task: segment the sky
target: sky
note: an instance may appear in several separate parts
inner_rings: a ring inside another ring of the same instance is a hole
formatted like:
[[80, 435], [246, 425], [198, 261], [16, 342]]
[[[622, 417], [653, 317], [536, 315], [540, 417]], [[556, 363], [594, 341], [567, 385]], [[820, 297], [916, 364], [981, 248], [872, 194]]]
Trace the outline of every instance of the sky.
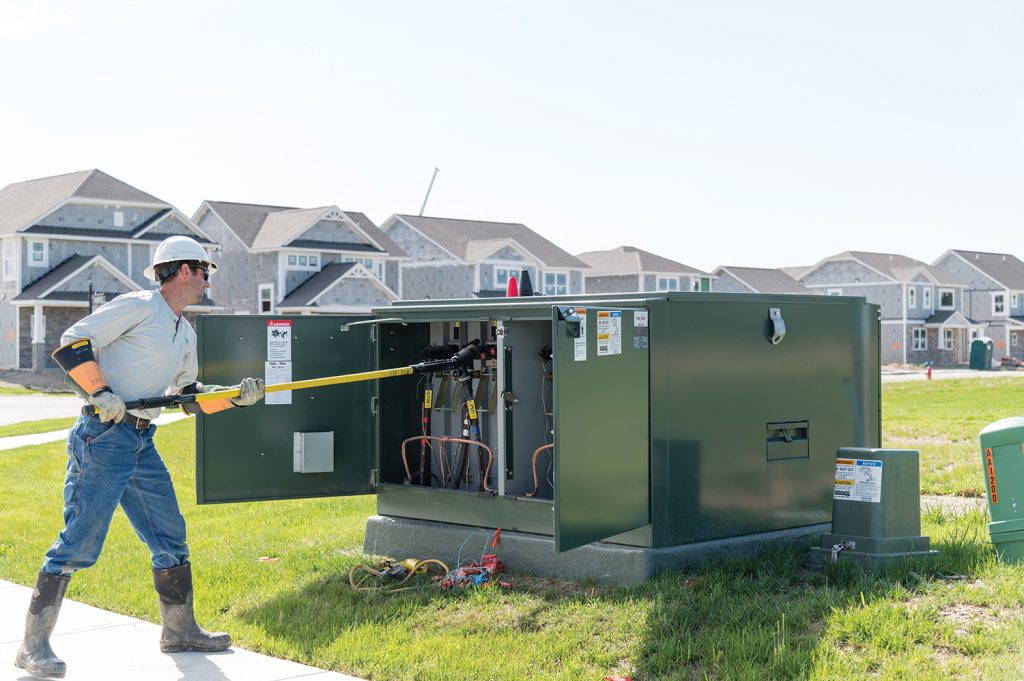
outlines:
[[434, 168], [439, 168], [424, 214], [452, 218], [521, 222], [571, 253], [632, 245], [709, 272], [719, 265], [762, 267], [804, 266], [847, 249], [896, 253], [931, 262], [949, 248], [1024, 254], [1020, 225], [1024, 190], [1024, 3], [1013, 1], [677, 1], [353, 2], [340, 0], [265, 2], [119, 0], [84, 2], [0, 1], [0, 185], [96, 167], [193, 215], [204, 199], [305, 207], [330, 205], [365, 213], [379, 225], [393, 213], [419, 214]]

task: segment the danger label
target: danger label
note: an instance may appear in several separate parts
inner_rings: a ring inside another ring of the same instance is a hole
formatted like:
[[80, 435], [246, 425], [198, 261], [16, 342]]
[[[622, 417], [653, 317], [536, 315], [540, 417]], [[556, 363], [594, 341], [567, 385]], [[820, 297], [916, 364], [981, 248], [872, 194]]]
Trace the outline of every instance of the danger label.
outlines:
[[267, 320], [267, 361], [274, 362], [288, 362], [292, 360], [291, 351], [292, 343], [291, 320]]
[[836, 463], [833, 498], [863, 502], [880, 503], [881, 497], [883, 462], [878, 460], [841, 459], [837, 458]]

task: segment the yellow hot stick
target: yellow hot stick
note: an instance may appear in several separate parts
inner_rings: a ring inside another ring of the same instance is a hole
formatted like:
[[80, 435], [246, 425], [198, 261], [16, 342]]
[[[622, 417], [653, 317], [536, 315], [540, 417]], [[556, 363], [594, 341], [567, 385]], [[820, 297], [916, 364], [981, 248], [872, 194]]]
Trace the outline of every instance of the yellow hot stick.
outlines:
[[[341, 375], [268, 385], [265, 389], [267, 393], [303, 389], [386, 378], [412, 374], [414, 370], [412, 366], [398, 368]], [[240, 393], [238, 388], [202, 393], [195, 395], [196, 402], [237, 397]]]

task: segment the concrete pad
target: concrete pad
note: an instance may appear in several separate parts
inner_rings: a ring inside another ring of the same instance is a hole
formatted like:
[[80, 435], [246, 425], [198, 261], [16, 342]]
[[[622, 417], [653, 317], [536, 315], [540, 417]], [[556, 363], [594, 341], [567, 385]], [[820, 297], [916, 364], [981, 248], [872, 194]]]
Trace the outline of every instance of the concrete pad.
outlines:
[[485, 553], [495, 553], [509, 571], [567, 579], [592, 579], [600, 583], [633, 584], [645, 581], [664, 571], [696, 568], [710, 560], [747, 556], [769, 546], [790, 543], [810, 543], [832, 527], [829, 523], [661, 548], [647, 548], [608, 543], [593, 543], [561, 553], [555, 553], [553, 537], [502, 530], [496, 549], [486, 540], [493, 530], [487, 530], [472, 537], [480, 528], [397, 517], [374, 515], [367, 520], [364, 544], [364, 552], [402, 560], [408, 557], [439, 559], [451, 567], [456, 566], [458, 558], [479, 560], [482, 545]]
[[[222, 653], [187, 653], [165, 654], [159, 651], [160, 626], [65, 599], [51, 642], [52, 647], [68, 666], [67, 681], [108, 681], [112, 679], [144, 679], [148, 681], [282, 681], [297, 679], [308, 681], [360, 681], [357, 678], [251, 652], [236, 647]], [[31, 596], [31, 589], [0, 580], [0, 680], [27, 680], [32, 678], [12, 664], [21, 641], [25, 615]]]

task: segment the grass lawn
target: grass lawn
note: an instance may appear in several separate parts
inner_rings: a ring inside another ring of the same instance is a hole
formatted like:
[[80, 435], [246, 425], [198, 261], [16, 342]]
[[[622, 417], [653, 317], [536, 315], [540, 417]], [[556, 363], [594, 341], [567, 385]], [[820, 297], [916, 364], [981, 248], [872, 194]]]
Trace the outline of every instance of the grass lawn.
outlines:
[[[390, 595], [354, 593], [348, 585], [348, 570], [360, 561], [364, 521], [374, 509], [373, 497], [195, 506], [192, 424], [184, 420], [158, 429], [158, 444], [170, 468], [189, 527], [200, 619], [207, 628], [230, 631], [239, 646], [370, 679], [601, 679], [610, 673], [641, 679], [880, 679], [1020, 678], [1024, 645], [1024, 567], [998, 564], [988, 543], [985, 514], [932, 510], [923, 516], [924, 530], [941, 554], [929, 562], [867, 575], [842, 564], [822, 574], [803, 568], [803, 550], [770, 548], [756, 558], [708, 564], [697, 572], [668, 574], [636, 587], [611, 587], [509, 575], [513, 588], [444, 592], [432, 587]], [[921, 449], [923, 485], [928, 492], [981, 493], [981, 474], [975, 438], [982, 425], [1013, 412], [1023, 393], [1011, 382], [957, 380], [884, 386], [886, 446]], [[0, 479], [5, 480], [0, 516], [0, 578], [31, 585], [43, 554], [61, 526], [62, 443], [0, 453]], [[70, 598], [153, 621], [159, 617], [145, 550], [119, 510], [99, 564], [74, 576], [69, 591]]]
[[0, 437], [7, 437], [21, 435], [43, 433], [61, 430], [68, 430], [76, 420], [76, 416], [70, 418], [58, 418], [24, 422], [0, 426]]

